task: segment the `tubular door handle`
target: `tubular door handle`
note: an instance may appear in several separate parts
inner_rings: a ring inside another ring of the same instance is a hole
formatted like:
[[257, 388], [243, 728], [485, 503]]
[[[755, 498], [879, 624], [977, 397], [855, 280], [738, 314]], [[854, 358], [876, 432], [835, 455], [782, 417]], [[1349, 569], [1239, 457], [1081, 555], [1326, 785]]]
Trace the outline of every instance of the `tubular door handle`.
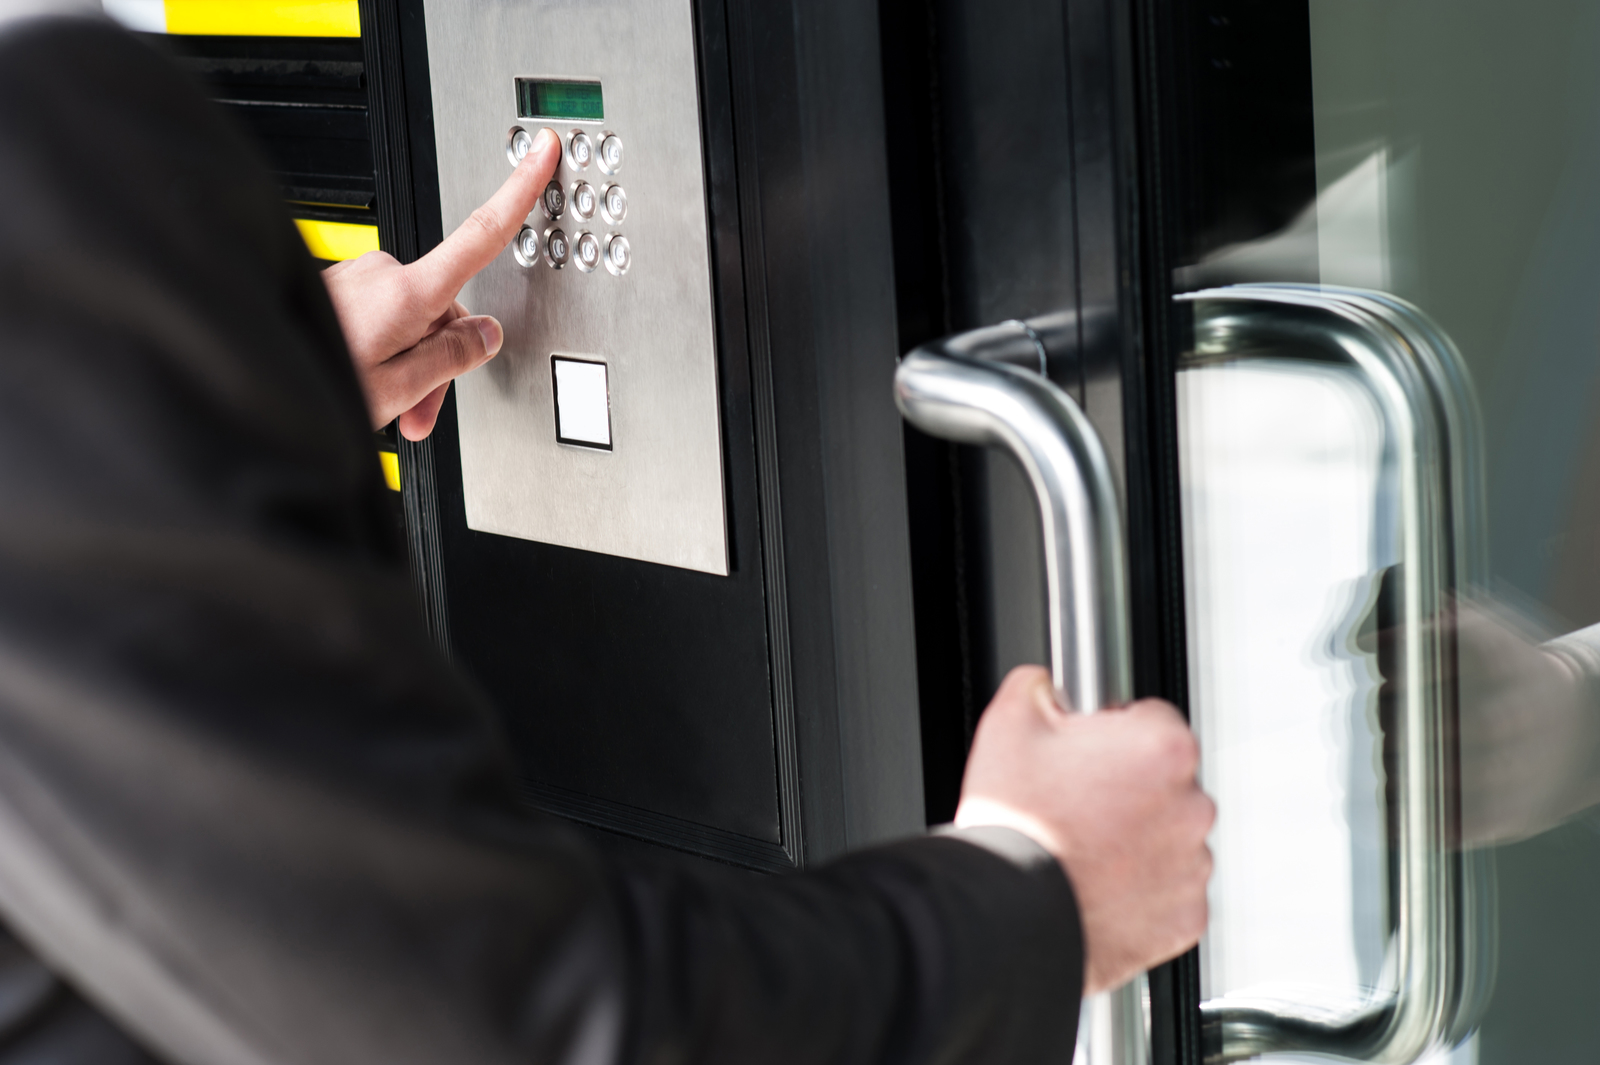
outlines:
[[1205, 1061], [1213, 1065], [1276, 1051], [1318, 1052], [1398, 1065], [1458, 1042], [1475, 1026], [1493, 986], [1495, 940], [1492, 922], [1493, 871], [1486, 852], [1459, 849], [1459, 796], [1452, 737], [1457, 705], [1454, 640], [1446, 625], [1455, 595], [1482, 578], [1481, 441], [1476, 404], [1459, 355], [1445, 334], [1415, 307], [1386, 294], [1321, 286], [1259, 285], [1214, 289], [1178, 297], [1193, 308], [1195, 345], [1184, 364], [1194, 367], [1264, 358], [1308, 360], [1353, 369], [1381, 413], [1385, 467], [1394, 467], [1398, 507], [1394, 557], [1400, 638], [1396, 766], [1390, 822], [1394, 825], [1390, 949], [1396, 987], [1351, 1011], [1332, 1013], [1310, 1002], [1274, 998], [1246, 1001], [1230, 997], [1202, 1003]]
[[1051, 669], [1055, 683], [1075, 708], [1087, 713], [1131, 699], [1127, 614], [1126, 572], [1119, 502], [1104, 450], [1095, 431], [1072, 398], [1042, 375], [1044, 349], [1036, 333], [1026, 323], [1011, 321], [919, 347], [902, 358], [895, 376], [896, 406], [909, 422], [931, 435], [963, 443], [1003, 447], [1020, 462], [1033, 488], [1043, 529]]
[[[905, 418], [927, 434], [959, 442], [1005, 448], [1020, 462], [1033, 488], [1043, 530], [1051, 671], [1055, 685], [1077, 710], [1087, 713], [1131, 699], [1126, 570], [1119, 499], [1100, 439], [1073, 399], [1045, 377], [1044, 329], [1012, 320], [919, 347], [903, 357], [895, 375], [895, 402]], [[1079, 1038], [1085, 1065], [1144, 1065], [1149, 1055], [1141, 978], [1122, 988], [1086, 1001], [1087, 1039]]]

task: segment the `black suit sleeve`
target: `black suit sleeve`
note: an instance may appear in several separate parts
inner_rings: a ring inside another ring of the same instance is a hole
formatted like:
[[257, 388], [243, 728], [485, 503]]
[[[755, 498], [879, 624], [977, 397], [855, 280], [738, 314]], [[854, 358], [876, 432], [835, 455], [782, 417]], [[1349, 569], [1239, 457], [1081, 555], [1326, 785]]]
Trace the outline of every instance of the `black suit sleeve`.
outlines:
[[320, 279], [251, 150], [200, 95], [144, 45], [99, 20], [47, 20], [0, 31], [0, 913], [23, 940], [147, 1048], [185, 1065], [475, 1063], [1036, 1062], [1070, 1057], [1082, 980], [1080, 934], [1070, 886], [1053, 861], [1015, 862], [961, 839], [928, 838], [863, 852], [808, 874], [762, 878], [600, 853], [570, 830], [521, 809], [491, 713], [436, 654], [421, 624], [392, 532], [360, 394]]

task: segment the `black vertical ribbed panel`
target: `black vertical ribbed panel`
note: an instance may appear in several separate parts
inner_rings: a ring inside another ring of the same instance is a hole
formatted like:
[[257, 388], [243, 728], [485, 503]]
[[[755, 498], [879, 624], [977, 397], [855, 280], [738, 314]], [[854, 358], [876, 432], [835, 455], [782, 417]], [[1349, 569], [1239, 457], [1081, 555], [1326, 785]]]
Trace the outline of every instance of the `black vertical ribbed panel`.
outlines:
[[411, 154], [399, 12], [396, 0], [359, 0], [362, 49], [368, 99], [368, 114], [374, 164], [380, 247], [404, 263], [414, 261], [420, 253], [410, 172]]
[[[1130, 492], [1130, 549], [1143, 559], [1132, 591], [1136, 668], [1144, 693], [1163, 696], [1189, 715], [1187, 655], [1176, 390], [1176, 358], [1185, 319], [1171, 296], [1177, 241], [1172, 168], [1176, 119], [1167, 97], [1175, 88], [1171, 74], [1185, 47], [1166, 0], [1136, 0], [1129, 8], [1130, 76], [1134, 148], [1138, 177], [1137, 249], [1141, 344], [1137, 358], [1130, 359], [1125, 374], [1125, 401], [1128, 441]], [[1196, 947], [1151, 973], [1152, 1065], [1198, 1065], [1202, 1063], [1199, 952]]]
[[[373, 157], [380, 248], [404, 263], [418, 259], [421, 246], [414, 193], [411, 129], [401, 31], [402, 14], [397, 0], [358, 0]], [[407, 544], [416, 586], [429, 627], [441, 648], [449, 655], [451, 648], [437, 506], [435, 463], [431, 441], [415, 442], [399, 439], [402, 468], [402, 496], [406, 517]]]

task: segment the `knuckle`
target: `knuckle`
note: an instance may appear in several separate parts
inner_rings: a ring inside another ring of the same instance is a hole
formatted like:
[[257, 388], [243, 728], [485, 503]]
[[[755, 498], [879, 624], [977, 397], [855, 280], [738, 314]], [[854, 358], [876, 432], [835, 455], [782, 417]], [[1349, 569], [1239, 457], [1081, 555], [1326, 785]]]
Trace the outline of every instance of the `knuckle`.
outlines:
[[469, 221], [490, 236], [498, 237], [503, 228], [502, 220], [498, 212], [489, 204], [483, 204], [473, 210], [469, 217]]
[[399, 299], [404, 307], [420, 307], [426, 305], [426, 295], [416, 271], [408, 268], [403, 268], [398, 272], [397, 285]]
[[1187, 804], [1182, 818], [1184, 837], [1190, 845], [1203, 844], [1213, 828], [1214, 822], [1214, 810], [1206, 797], [1197, 793], [1192, 801]]
[[1154, 757], [1168, 779], [1176, 781], [1186, 781], [1193, 778], [1198, 768], [1199, 760], [1198, 743], [1189, 728], [1180, 722], [1175, 721], [1160, 729], [1154, 740]]
[[1156, 722], [1183, 722], [1184, 719], [1173, 704], [1159, 698], [1143, 698], [1131, 704], [1128, 709], [1140, 716]]
[[445, 328], [439, 333], [443, 337], [448, 360], [457, 367], [466, 367], [473, 363], [482, 355], [483, 345], [477, 330], [469, 327], [468, 329], [456, 328]]
[[1175, 742], [1185, 777], [1192, 778], [1197, 774], [1200, 763], [1200, 751], [1198, 739], [1188, 725], [1181, 722], [1176, 732]]

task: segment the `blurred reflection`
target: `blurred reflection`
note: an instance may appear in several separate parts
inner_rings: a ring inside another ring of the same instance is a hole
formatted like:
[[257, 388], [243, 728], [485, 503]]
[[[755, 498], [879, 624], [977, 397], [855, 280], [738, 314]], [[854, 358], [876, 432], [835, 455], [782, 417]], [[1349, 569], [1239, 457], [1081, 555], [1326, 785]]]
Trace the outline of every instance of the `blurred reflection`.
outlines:
[[1461, 695], [1460, 752], [1462, 827], [1467, 844], [1512, 843], [1546, 831], [1600, 802], [1600, 624], [1548, 642], [1537, 642], [1530, 622], [1505, 604], [1482, 599], [1461, 603], [1457, 615]]
[[[1350, 368], [1259, 357], [1192, 368], [1179, 375], [1192, 683], [1207, 788], [1219, 802], [1211, 929], [1203, 945], [1203, 999], [1292, 1000], [1338, 1018], [1395, 992], [1392, 769], [1405, 752], [1392, 717], [1404, 637], [1385, 614], [1385, 584], [1395, 575], [1395, 461], [1368, 386]], [[1473, 848], [1530, 839], [1600, 804], [1600, 625], [1547, 641], [1526, 612], [1475, 587], [1431, 623], [1454, 637], [1460, 833], [1451, 837]], [[1439, 1061], [1478, 1061], [1471, 1041]], [[1278, 1062], [1314, 1059], [1279, 1053]]]
[[[1600, 5], [1584, 0], [1308, 0], [1316, 196], [1283, 232], [1217, 252], [1178, 271], [1179, 289], [1240, 282], [1311, 281], [1386, 290], [1421, 306], [1457, 343], [1482, 404], [1483, 522], [1489, 562], [1433, 624], [1453, 637], [1460, 844], [1493, 855], [1499, 881], [1497, 982], [1478, 1035], [1458, 1053], [1486, 1065], [1563, 1065], [1600, 1061], [1600, 906], [1600, 532], [1600, 17]], [[1209, 785], [1219, 797], [1215, 918], [1205, 949], [1205, 996], [1227, 996], [1299, 982], [1327, 1001], [1382, 992], [1391, 912], [1387, 768], [1404, 755], [1386, 721], [1386, 702], [1397, 697], [1395, 632], [1385, 630], [1382, 588], [1395, 560], [1369, 532], [1360, 558], [1328, 542], [1363, 517], [1383, 525], [1384, 460], [1371, 458], [1372, 420], [1338, 383], [1207, 367], [1180, 381], [1192, 675]]]
[[1340, 370], [1285, 360], [1261, 360], [1183, 372], [1179, 379], [1192, 690], [1206, 788], [1218, 803], [1210, 933], [1203, 944], [1203, 996], [1289, 994], [1293, 985], [1321, 1000], [1359, 998], [1377, 989], [1387, 936], [1376, 664], [1372, 655], [1355, 644], [1353, 630], [1372, 602], [1380, 561], [1376, 537], [1381, 445], [1378, 414], [1364, 388]]
[[1178, 291], [1266, 280], [1281, 282], [1335, 283], [1380, 291], [1393, 290], [1396, 267], [1406, 261], [1390, 244], [1399, 220], [1391, 216], [1390, 199], [1395, 196], [1397, 212], [1410, 188], [1416, 163], [1415, 151], [1392, 159], [1388, 147], [1379, 147], [1361, 155], [1326, 186], [1314, 201], [1278, 233], [1224, 247], [1174, 272]]
[[[1208, 789], [1219, 802], [1210, 932], [1202, 946], [1202, 1000], [1282, 1009], [1335, 1024], [1391, 1000], [1400, 987], [1388, 848], [1385, 746], [1378, 627], [1383, 578], [1395, 561], [1393, 471], [1386, 468], [1382, 419], [1366, 383], [1351, 369], [1289, 359], [1257, 358], [1187, 370], [1179, 379], [1192, 684]], [[1474, 1060], [1471, 1042], [1430, 1060], [1458, 1065]], [[1278, 1063], [1328, 1060], [1312, 1053], [1267, 1054]]]

